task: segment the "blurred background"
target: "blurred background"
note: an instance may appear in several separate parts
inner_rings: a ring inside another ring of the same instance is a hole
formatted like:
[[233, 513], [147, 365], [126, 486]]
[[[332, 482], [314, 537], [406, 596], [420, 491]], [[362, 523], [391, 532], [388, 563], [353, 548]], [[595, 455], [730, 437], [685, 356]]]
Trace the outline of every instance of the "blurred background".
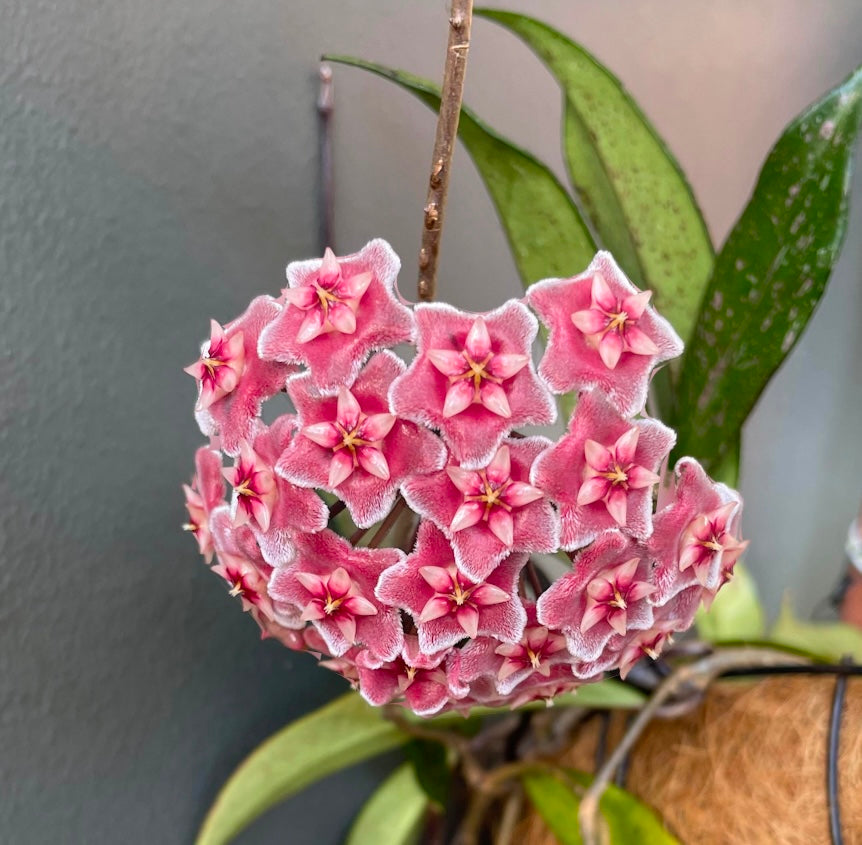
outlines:
[[[318, 255], [317, 56], [324, 51], [350, 53], [440, 79], [448, 11], [444, 0], [318, 0], [314, 3], [208, 0], [138, 3], [127, 0], [6, 0], [0, 7], [0, 842], [189, 843], [220, 783], [248, 751], [285, 723], [343, 690], [343, 681], [273, 643], [259, 643], [257, 630], [200, 562], [192, 539], [179, 531], [185, 515], [179, 485], [189, 477], [199, 436], [192, 415], [194, 384], [180, 369], [194, 359], [211, 316], [225, 323], [259, 292], [278, 293], [287, 260]], [[538, 16], [582, 43], [623, 80], [679, 158], [719, 245], [746, 201], [764, 156], [786, 122], [861, 62], [862, 5], [854, 0], [613, 1], [509, 2], [490, 4]], [[862, 182], [857, 176], [845, 251], [809, 330], [763, 397], [745, 432], [743, 474], [750, 567], [773, 614], [787, 589], [804, 617], [828, 594], [843, 569], [843, 542], [860, 495], [862, 394]], [[379, 79], [337, 67], [334, 130], [337, 247], [350, 253], [378, 234], [390, 240], [405, 264], [400, 289], [411, 298], [435, 118], [424, 106]], [[555, 83], [524, 45], [487, 21], [475, 22], [465, 100], [495, 127], [563, 172], [558, 135], [560, 100]], [[482, 311], [522, 291], [490, 203], [468, 157], [458, 153], [443, 248], [439, 298]], [[277, 809], [246, 832], [240, 842], [309, 845], [340, 841], [354, 812], [388, 765], [386, 760], [344, 773]]]

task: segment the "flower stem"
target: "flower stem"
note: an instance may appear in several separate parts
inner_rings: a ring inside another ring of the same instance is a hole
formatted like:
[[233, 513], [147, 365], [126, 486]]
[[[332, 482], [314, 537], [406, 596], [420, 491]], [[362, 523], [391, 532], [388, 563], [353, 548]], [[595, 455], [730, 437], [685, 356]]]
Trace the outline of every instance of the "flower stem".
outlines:
[[457, 133], [470, 40], [473, 0], [453, 0], [449, 21], [449, 34], [440, 105], [429, 182], [429, 187], [424, 212], [421, 248], [419, 254], [418, 298], [423, 301], [431, 301], [435, 298], [439, 249], [453, 153]]

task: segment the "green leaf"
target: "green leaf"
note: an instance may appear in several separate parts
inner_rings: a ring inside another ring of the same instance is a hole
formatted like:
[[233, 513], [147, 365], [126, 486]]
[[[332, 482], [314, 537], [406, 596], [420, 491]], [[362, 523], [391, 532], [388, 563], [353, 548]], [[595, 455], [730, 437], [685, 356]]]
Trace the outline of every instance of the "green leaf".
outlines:
[[345, 845], [413, 845], [419, 842], [422, 824], [428, 805], [428, 798], [418, 783], [413, 769], [408, 763], [398, 768], [374, 793], [355, 819], [347, 838]]
[[[476, 166], [493, 202], [506, 234], [516, 265], [524, 286], [546, 277], [571, 275], [587, 267], [595, 252], [595, 245], [572, 199], [550, 170], [533, 156], [512, 144], [483, 123], [470, 109], [464, 106], [461, 111], [458, 135]], [[327, 60], [364, 69], [390, 80], [413, 94], [435, 111], [439, 109], [440, 98], [439, 87], [427, 80], [360, 59], [346, 56], [325, 56]]]
[[365, 703], [358, 694], [351, 692], [289, 725], [268, 739], [247, 757], [224, 785], [206, 817], [196, 840], [197, 845], [223, 845], [269, 808], [326, 776], [365, 759], [378, 755], [404, 744], [408, 738], [394, 724], [384, 718], [381, 712]]
[[756, 583], [744, 565], [736, 564], [733, 577], [719, 592], [709, 610], [699, 609], [696, 618], [697, 629], [701, 638], [711, 642], [732, 641], [755, 641], [764, 639], [766, 628], [766, 617], [764, 609], [758, 597]]
[[678, 453], [699, 457], [711, 470], [732, 449], [743, 424], [770, 378], [796, 343], [822, 295], [845, 235], [852, 161], [862, 110], [862, 68], [812, 106], [788, 126], [767, 158], [750, 201], [719, 254], [690, 347], [686, 352], [678, 388]]
[[[568, 784], [560, 777], [542, 772], [529, 773], [522, 778], [525, 790], [531, 802], [562, 845], [582, 845], [578, 820], [579, 796], [573, 787], [587, 788], [592, 780], [592, 776], [586, 773], [567, 769], [564, 775], [573, 782]], [[668, 832], [654, 811], [620, 788], [609, 785], [600, 800], [600, 811], [608, 827], [609, 845], [678, 845], [678, 841]]]
[[789, 597], [785, 596], [779, 616], [770, 632], [770, 639], [779, 644], [809, 653], [830, 661], [837, 661], [848, 654], [857, 662], [862, 661], [862, 631], [853, 626], [840, 622], [824, 623], [804, 622], [795, 617]]
[[623, 268], [638, 284], [654, 289], [654, 305], [672, 323], [684, 341], [690, 337], [715, 258], [709, 234], [692, 192], [676, 160], [618, 79], [586, 50], [546, 24], [526, 16], [492, 9], [478, 9], [475, 14], [491, 19], [515, 33], [544, 61], [561, 85], [564, 97], [564, 152], [569, 173], [587, 216], [603, 244], [610, 250]]
[[415, 739], [404, 746], [404, 754], [413, 769], [418, 783], [429, 800], [440, 809], [444, 808], [448, 801], [452, 777], [452, 772], [448, 763], [448, 756], [446, 747], [437, 741]]

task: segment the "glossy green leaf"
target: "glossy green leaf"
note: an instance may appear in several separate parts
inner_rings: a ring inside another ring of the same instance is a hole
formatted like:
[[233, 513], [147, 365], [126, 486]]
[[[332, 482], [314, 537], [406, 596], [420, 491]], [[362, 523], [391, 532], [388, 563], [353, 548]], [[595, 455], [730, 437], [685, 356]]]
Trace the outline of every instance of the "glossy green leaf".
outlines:
[[356, 693], [351, 692], [289, 725], [268, 739], [247, 757], [224, 785], [206, 817], [196, 840], [197, 845], [223, 845], [269, 808], [326, 776], [363, 760], [396, 748], [407, 741], [407, 737], [377, 709], [371, 707]]
[[[547, 277], [572, 275], [588, 265], [597, 249], [572, 199], [550, 170], [533, 156], [512, 144], [487, 126], [468, 107], [462, 107], [458, 135], [476, 166], [490, 195], [505, 232], [524, 286]], [[439, 109], [439, 87], [427, 80], [356, 58], [343, 56], [326, 56], [328, 60], [364, 69], [390, 80], [413, 94], [435, 111]]]
[[653, 289], [655, 306], [672, 323], [684, 341], [690, 338], [715, 258], [709, 234], [692, 192], [676, 160], [618, 79], [586, 50], [546, 24], [529, 17], [493, 9], [478, 9], [475, 14], [495, 21], [515, 33], [544, 61], [561, 85], [564, 97], [564, 152], [570, 176], [586, 214], [603, 244], [612, 252], [625, 271], [641, 286]]
[[862, 631], [855, 627], [841, 622], [805, 622], [795, 617], [789, 597], [785, 596], [780, 613], [769, 635], [772, 641], [781, 645], [792, 648], [832, 661], [837, 661], [848, 654], [857, 662], [862, 662]]
[[452, 778], [452, 771], [449, 765], [447, 748], [438, 741], [415, 739], [406, 744], [403, 749], [407, 761], [413, 768], [418, 784], [429, 800], [437, 807], [441, 809], [447, 805]]
[[709, 610], [702, 608], [697, 612], [696, 621], [698, 633], [702, 639], [713, 642], [732, 641], [758, 641], [764, 639], [766, 628], [766, 614], [758, 596], [756, 584], [748, 570], [741, 564], [736, 564], [733, 577], [718, 593]]
[[795, 345], [823, 293], [846, 231], [850, 177], [862, 106], [862, 68], [804, 112], [787, 127], [766, 160], [751, 199], [718, 256], [692, 342], [686, 352], [678, 388], [678, 453], [696, 456], [711, 469], [731, 450], [744, 422], [773, 373]]
[[398, 768], [374, 793], [357, 816], [346, 840], [346, 845], [413, 845], [419, 842], [423, 820], [428, 807], [428, 798], [418, 782], [412, 766], [405, 764]]
[[[525, 790], [531, 802], [561, 845], [582, 845], [578, 819], [579, 797], [575, 789], [588, 787], [593, 777], [586, 773], [567, 769], [564, 775], [556, 776], [543, 772], [532, 772], [522, 778]], [[661, 820], [654, 811], [626, 791], [611, 785], [605, 791], [600, 802], [600, 811], [608, 829], [609, 845], [678, 845], [678, 841], [665, 828]]]

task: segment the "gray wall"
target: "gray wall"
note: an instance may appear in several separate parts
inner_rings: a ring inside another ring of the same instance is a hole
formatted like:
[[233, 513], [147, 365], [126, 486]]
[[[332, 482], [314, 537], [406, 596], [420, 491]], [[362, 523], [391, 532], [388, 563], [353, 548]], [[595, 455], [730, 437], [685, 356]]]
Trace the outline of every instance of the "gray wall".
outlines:
[[[277, 2], [82, 0], [8, 0], [0, 6], [0, 743], [0, 842], [188, 842], [217, 786], [241, 757], [274, 729], [339, 692], [339, 680], [257, 636], [177, 528], [183, 517], [178, 484], [188, 476], [198, 436], [192, 419], [193, 385], [179, 368], [193, 358], [209, 316], [228, 320], [259, 290], [278, 291], [286, 260], [316, 253], [315, 56], [323, 50], [351, 52], [438, 77], [445, 36], [444, 1]], [[513, 2], [500, 5], [533, 12], [579, 38], [622, 77], [676, 151], [701, 201], [716, 241], [722, 241], [750, 189], [763, 156], [786, 120], [861, 61], [862, 4], [852, 0], [729, 2]], [[862, 378], [860, 210], [855, 210], [843, 259], [811, 328], [759, 406], [746, 434], [745, 475], [752, 566], [773, 609], [788, 584], [808, 610], [838, 574], [843, 533], [860, 493]], [[406, 261], [403, 288], [409, 295], [434, 119], [410, 98], [354, 71], [337, 71], [336, 157], [339, 246], [346, 251], [384, 234]], [[467, 98], [492, 123], [560, 168], [555, 87], [526, 49], [489, 23], [476, 23]], [[459, 154], [444, 249], [440, 295], [462, 307], [482, 309], [519, 290], [509, 256], [476, 172]], [[385, 766], [385, 761], [353, 772], [274, 813], [249, 831], [243, 842], [337, 843], [356, 807]]]

